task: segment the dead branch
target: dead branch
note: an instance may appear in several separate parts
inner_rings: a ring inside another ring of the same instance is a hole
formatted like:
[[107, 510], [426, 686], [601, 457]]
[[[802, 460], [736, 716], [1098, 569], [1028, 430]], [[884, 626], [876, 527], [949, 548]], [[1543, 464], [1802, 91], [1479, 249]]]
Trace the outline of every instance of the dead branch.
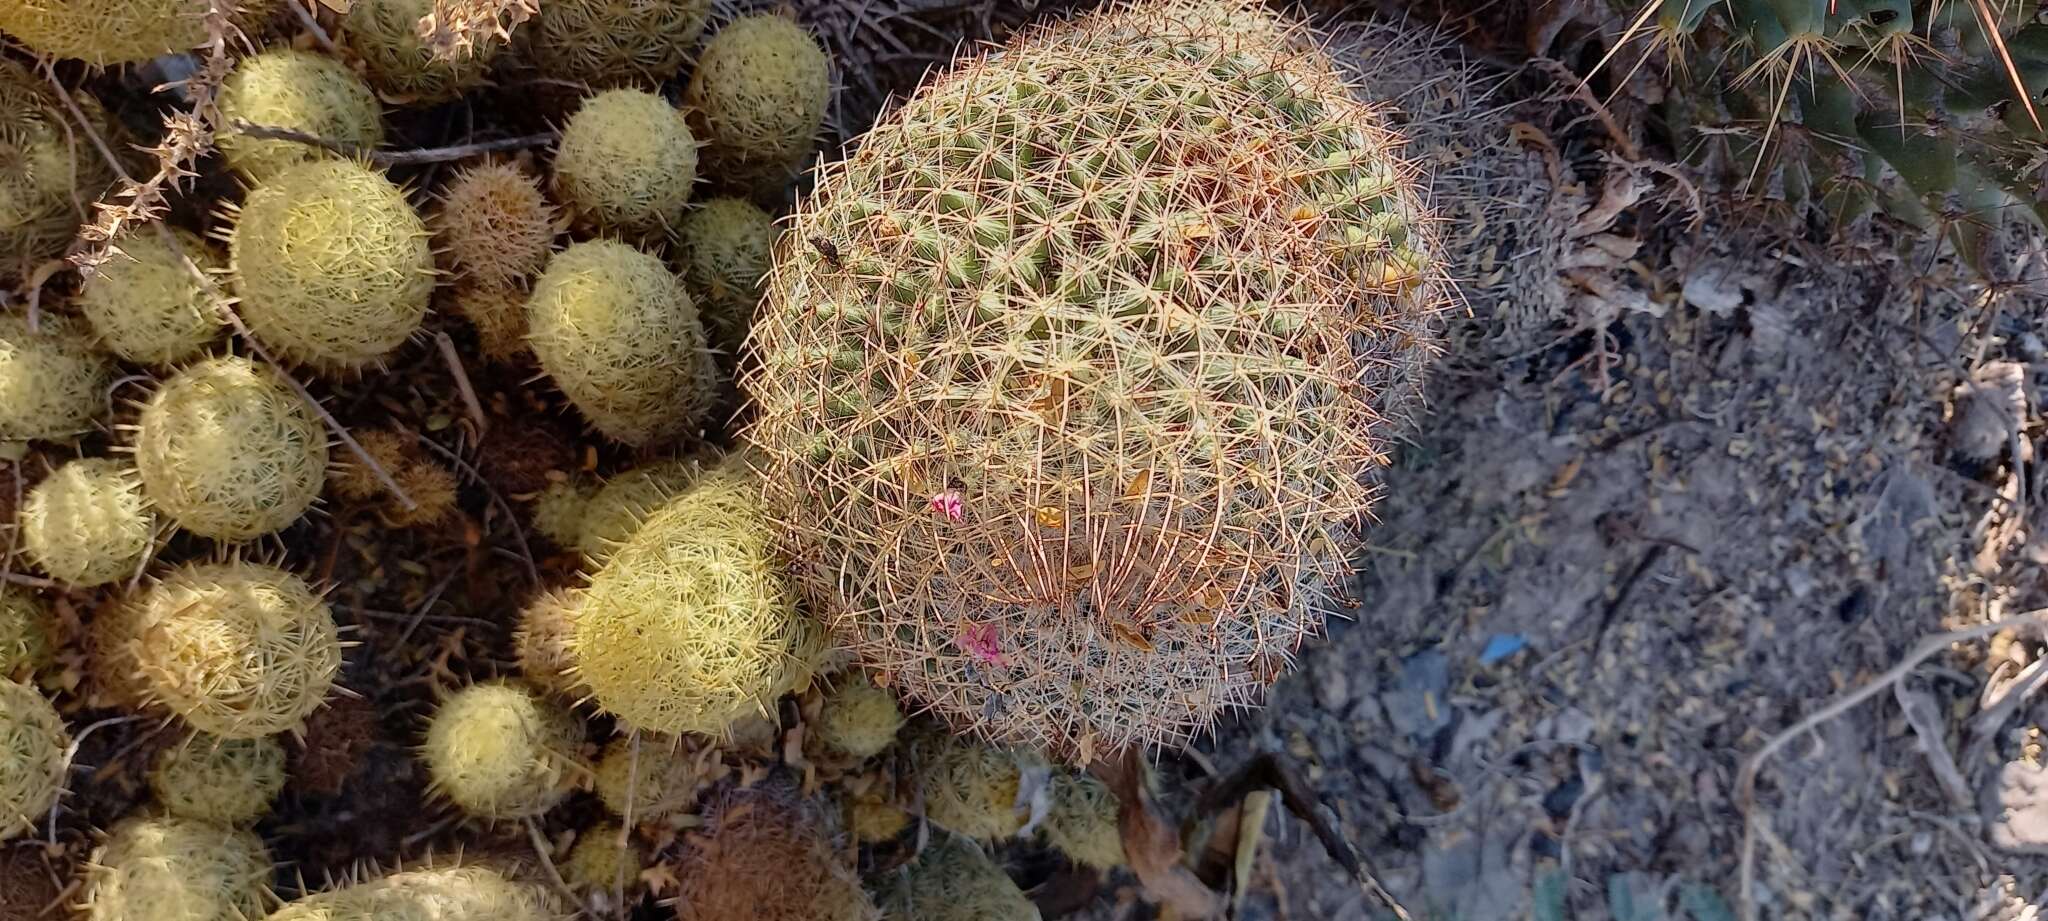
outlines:
[[235, 131], [252, 138], [270, 140], [282, 140], [317, 147], [349, 158], [362, 160], [381, 167], [417, 165], [458, 160], [485, 153], [524, 149], [553, 143], [558, 137], [557, 133], [549, 132], [435, 148], [421, 148], [398, 151], [382, 151], [287, 128], [255, 124], [239, 119], [231, 125]]

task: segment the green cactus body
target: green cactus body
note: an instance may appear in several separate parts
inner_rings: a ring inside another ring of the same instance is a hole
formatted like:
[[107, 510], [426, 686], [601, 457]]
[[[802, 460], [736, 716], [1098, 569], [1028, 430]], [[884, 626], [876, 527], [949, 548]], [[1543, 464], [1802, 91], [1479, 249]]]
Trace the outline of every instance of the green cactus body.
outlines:
[[537, 883], [512, 879], [494, 870], [479, 866], [459, 866], [397, 873], [295, 900], [267, 917], [264, 921], [569, 921], [570, 917], [553, 894]]
[[694, 457], [651, 462], [619, 473], [606, 480], [585, 504], [573, 543], [593, 566], [602, 565], [616, 549], [630, 540], [651, 513], [681, 494], [704, 473], [704, 462]]
[[904, 720], [894, 696], [862, 675], [856, 674], [844, 677], [824, 698], [815, 728], [819, 739], [832, 749], [857, 758], [865, 758], [878, 754], [892, 744]]
[[777, 231], [772, 216], [751, 202], [724, 196], [710, 200], [684, 217], [677, 234], [676, 256], [686, 284], [698, 306], [713, 346], [726, 354], [736, 354], [746, 336], [761, 296], [761, 284], [769, 268]]
[[318, 147], [282, 139], [257, 138], [235, 129], [237, 122], [293, 130], [367, 149], [376, 147], [383, 139], [381, 106], [369, 86], [342, 62], [313, 52], [275, 48], [241, 61], [222, 84], [218, 103], [225, 128], [216, 141], [229, 165], [250, 181], [263, 182], [297, 163], [334, 156]]
[[889, 877], [875, 897], [884, 921], [1040, 921], [1040, 912], [1003, 870], [972, 844], [952, 838], [936, 837], [907, 868]]
[[238, 357], [219, 357], [195, 364], [162, 383], [143, 405], [134, 435], [136, 465], [146, 494], [155, 508], [188, 531], [222, 540], [244, 540], [279, 530], [298, 518], [318, 498], [328, 463], [326, 432], [309, 404], [280, 380], [275, 371]]
[[669, 232], [680, 220], [696, 179], [697, 144], [682, 113], [661, 97], [638, 89], [611, 89], [586, 100], [564, 128], [554, 163], [556, 188], [584, 223], [605, 230], [633, 233]]
[[564, 878], [572, 887], [597, 892], [608, 892], [621, 883], [629, 887], [637, 883], [644, 864], [644, 858], [640, 848], [617, 823], [604, 822], [593, 826], [579, 834], [562, 867]]
[[566, 710], [519, 687], [503, 682], [489, 682], [464, 688], [445, 700], [431, 722], [421, 751], [435, 790], [469, 813], [489, 820], [537, 816], [563, 799], [575, 774], [575, 753], [581, 741], [578, 724]]
[[35, 593], [17, 586], [0, 585], [0, 679], [28, 680], [52, 663], [57, 625], [51, 611]]
[[189, 564], [166, 575], [143, 595], [127, 625], [126, 640], [150, 695], [198, 729], [226, 739], [250, 739], [302, 728], [305, 718], [322, 704], [339, 670], [341, 658], [336, 626], [329, 605], [297, 576], [262, 563]]
[[697, 137], [708, 146], [704, 153], [705, 174], [737, 188], [785, 180], [814, 152], [830, 96], [831, 61], [814, 37], [788, 18], [771, 14], [756, 14], [743, 17], [721, 29], [708, 43], [687, 86], [684, 101]]
[[955, 833], [980, 840], [1000, 840], [1019, 833], [1029, 818], [1027, 805], [1019, 800], [1026, 771], [1044, 767], [1034, 756], [927, 729], [909, 744], [911, 761], [917, 765], [917, 782], [925, 803], [925, 815], [933, 822]]
[[697, 311], [680, 281], [655, 257], [620, 242], [601, 240], [575, 244], [554, 256], [535, 286], [527, 308], [529, 343], [542, 367], [598, 431], [630, 446], [658, 443], [695, 431], [709, 410], [717, 382]]
[[196, 357], [220, 336], [225, 322], [208, 299], [206, 288], [186, 264], [208, 273], [221, 267], [219, 258], [197, 235], [175, 228], [167, 245], [159, 235], [146, 231], [126, 234], [114, 244], [120, 252], [86, 279], [76, 303], [104, 347], [125, 360], [141, 364], [167, 366]]
[[772, 547], [772, 533], [759, 505], [759, 481], [747, 473], [722, 469], [705, 475], [689, 490], [654, 512], [592, 577], [570, 646], [579, 672], [600, 707], [636, 729], [668, 733], [693, 732], [720, 736], [740, 718], [764, 711], [778, 697], [805, 682], [822, 640], [817, 627], [798, 608], [795, 594]]
[[594, 787], [602, 802], [614, 814], [641, 824], [693, 809], [702, 790], [711, 778], [717, 755], [701, 738], [641, 733], [636, 744], [631, 737], [618, 737], [606, 745], [595, 771]]
[[86, 871], [83, 917], [89, 921], [241, 921], [262, 916], [271, 902], [268, 885], [274, 865], [261, 840], [250, 832], [196, 819], [131, 817], [114, 825]]
[[31, 686], [12, 681], [0, 680], [0, 757], [0, 842], [31, 832], [37, 820], [55, 804], [62, 790], [66, 766], [65, 752], [71, 741], [63, 722], [49, 700]]
[[157, 801], [172, 815], [230, 825], [251, 824], [264, 815], [285, 784], [285, 750], [275, 737], [226, 739], [199, 732], [160, 753], [148, 779]]
[[553, 0], [542, 5], [528, 31], [533, 55], [541, 71], [551, 77], [601, 86], [629, 83], [656, 84], [674, 76], [701, 35], [710, 12], [710, 0]]
[[[207, 42], [206, 0], [0, 0], [0, 29], [40, 55], [79, 59], [100, 67], [141, 62], [165, 54], [189, 50]], [[232, 23], [238, 27], [253, 25], [276, 9], [275, 0], [248, 0], [238, 4]]]
[[1125, 858], [1119, 826], [1119, 804], [1114, 794], [1100, 781], [1088, 775], [1065, 771], [1054, 773], [1050, 782], [1051, 803], [1041, 830], [1046, 841], [1078, 864], [1106, 870], [1124, 864]]
[[955, 728], [1080, 759], [1131, 745], [1177, 745], [1232, 706], [1248, 704], [1333, 607], [1391, 430], [1416, 397], [1445, 302], [1412, 166], [1397, 156], [1398, 141], [1299, 32], [1236, 3], [1163, 3], [1072, 21], [942, 76], [886, 118], [847, 160], [826, 168], [784, 235], [750, 344], [757, 358], [741, 382], [760, 410], [748, 436], [768, 455], [765, 479], [798, 576], [845, 646]]
[[90, 429], [92, 421], [105, 407], [106, 391], [113, 377], [114, 364], [93, 346], [88, 326], [74, 318], [44, 314], [33, 331], [24, 317], [0, 313], [0, 441], [68, 439]]
[[52, 577], [83, 588], [137, 576], [153, 547], [156, 521], [145, 497], [140, 475], [132, 463], [104, 458], [87, 458], [67, 462], [29, 492], [20, 515], [22, 545], [29, 559]]
[[436, 57], [418, 31], [417, 23], [434, 10], [434, 0], [355, 0], [344, 17], [343, 26], [347, 46], [363, 61], [370, 83], [383, 93], [412, 102], [427, 103], [447, 101], [484, 82], [489, 65], [502, 44], [494, 39], [471, 43], [468, 53], [451, 57]]
[[[89, 145], [75, 144], [68, 111], [35, 74], [13, 61], [0, 61], [0, 260], [0, 276], [25, 271], [32, 263], [61, 254], [76, 234], [82, 215], [77, 202], [93, 202], [113, 179], [112, 171]], [[104, 111], [90, 94], [73, 94], [84, 116], [103, 134], [110, 128]], [[0, 0], [0, 30], [19, 35], [8, 25], [7, 10], [16, 0]]]
[[290, 360], [326, 370], [355, 370], [387, 356], [418, 330], [428, 308], [435, 279], [429, 232], [400, 189], [381, 173], [348, 161], [326, 160], [298, 164], [255, 186], [242, 206], [230, 242], [230, 265], [243, 316], [255, 336]]

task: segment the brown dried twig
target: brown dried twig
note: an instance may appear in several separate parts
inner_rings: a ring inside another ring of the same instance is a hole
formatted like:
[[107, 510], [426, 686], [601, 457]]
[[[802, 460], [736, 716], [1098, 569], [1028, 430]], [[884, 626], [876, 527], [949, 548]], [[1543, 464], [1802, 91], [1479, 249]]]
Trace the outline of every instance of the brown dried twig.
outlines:
[[554, 131], [451, 146], [397, 151], [382, 151], [286, 128], [255, 124], [239, 119], [233, 125], [234, 131], [252, 138], [271, 140], [283, 140], [321, 148], [348, 157], [363, 160], [381, 167], [416, 165], [460, 160], [477, 154], [529, 148], [553, 143], [558, 137]]

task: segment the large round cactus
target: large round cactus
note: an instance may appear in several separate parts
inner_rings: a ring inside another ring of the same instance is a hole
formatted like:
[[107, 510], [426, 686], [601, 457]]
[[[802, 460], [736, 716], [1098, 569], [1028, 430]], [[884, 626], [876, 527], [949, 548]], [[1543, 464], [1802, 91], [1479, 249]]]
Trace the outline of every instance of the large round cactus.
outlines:
[[753, 340], [758, 359], [743, 383], [760, 408], [750, 436], [769, 456], [767, 482], [805, 589], [822, 602], [842, 640], [955, 727], [1081, 759], [1130, 744], [1177, 745], [1228, 707], [1250, 703], [1334, 604], [1397, 410], [1415, 392], [1440, 306], [1415, 176], [1392, 135], [1305, 37], [1239, 3], [1167, 2], [1089, 17], [1034, 35], [934, 82], [884, 121], [849, 159], [826, 170], [781, 243]]

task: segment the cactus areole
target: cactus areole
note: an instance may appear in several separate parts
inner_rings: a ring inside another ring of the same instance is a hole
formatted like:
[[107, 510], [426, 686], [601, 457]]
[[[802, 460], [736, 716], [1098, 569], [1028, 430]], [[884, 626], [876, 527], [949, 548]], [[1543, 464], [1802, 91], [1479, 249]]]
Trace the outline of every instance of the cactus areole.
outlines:
[[743, 384], [760, 408], [749, 435], [766, 454], [768, 493], [800, 582], [843, 641], [912, 699], [962, 730], [1084, 761], [1130, 746], [1178, 747], [1231, 706], [1250, 705], [1336, 604], [1395, 419], [1415, 395], [1443, 304], [1415, 169], [1398, 155], [1399, 141], [1303, 33], [1245, 4], [1174, 0], [1089, 17], [1031, 36], [933, 82], [879, 125], [850, 158], [825, 170], [779, 243]]

